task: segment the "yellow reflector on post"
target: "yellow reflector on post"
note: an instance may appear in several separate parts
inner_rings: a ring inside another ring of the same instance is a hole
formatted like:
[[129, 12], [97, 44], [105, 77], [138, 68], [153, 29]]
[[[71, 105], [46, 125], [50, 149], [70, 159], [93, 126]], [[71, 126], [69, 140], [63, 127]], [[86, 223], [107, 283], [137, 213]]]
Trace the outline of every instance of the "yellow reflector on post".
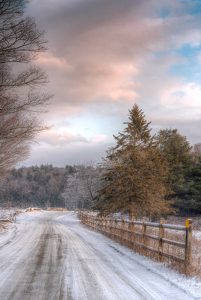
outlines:
[[187, 218], [186, 223], [186, 228], [189, 228], [189, 220]]

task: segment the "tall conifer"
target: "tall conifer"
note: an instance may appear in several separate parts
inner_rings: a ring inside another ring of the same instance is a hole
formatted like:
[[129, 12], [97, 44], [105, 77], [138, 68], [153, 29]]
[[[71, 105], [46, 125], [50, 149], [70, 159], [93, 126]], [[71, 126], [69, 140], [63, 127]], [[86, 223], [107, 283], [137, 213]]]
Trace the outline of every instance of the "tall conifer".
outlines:
[[104, 215], [117, 212], [129, 212], [131, 217], [135, 214], [136, 216], [148, 215], [152, 217], [156, 217], [162, 214], [167, 214], [170, 209], [170, 203], [166, 199], [166, 195], [170, 193], [167, 189], [165, 171], [166, 162], [163, 155], [160, 151], [155, 136], [151, 136], [150, 122], [147, 122], [143, 113], [135, 103], [128, 116], [129, 121], [124, 123], [126, 126], [123, 132], [114, 137], [116, 141], [116, 146], [111, 148], [107, 151], [107, 155], [103, 162], [106, 171], [101, 179], [105, 182], [105, 186], [100, 190], [98, 195], [95, 199], [95, 203], [94, 208], [99, 210]]
[[157, 138], [160, 142], [160, 150], [166, 158], [168, 165], [168, 170], [167, 175], [168, 181], [171, 187], [174, 192], [174, 197], [178, 200], [174, 203], [174, 207], [179, 208], [181, 213], [188, 213], [193, 211], [193, 208], [199, 207], [193, 201], [197, 201], [197, 197], [193, 196], [198, 192], [194, 190], [194, 180], [196, 180], [194, 176], [194, 170], [195, 160], [199, 161], [198, 157], [196, 158], [195, 153], [192, 153], [192, 148], [189, 142], [186, 137], [179, 134], [178, 130], [169, 128], [158, 131]]

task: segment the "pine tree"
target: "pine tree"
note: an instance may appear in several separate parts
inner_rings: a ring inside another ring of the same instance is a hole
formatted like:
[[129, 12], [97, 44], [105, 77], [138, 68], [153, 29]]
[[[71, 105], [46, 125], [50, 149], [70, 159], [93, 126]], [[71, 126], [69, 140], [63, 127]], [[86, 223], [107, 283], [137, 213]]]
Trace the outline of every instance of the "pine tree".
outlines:
[[168, 170], [167, 175], [169, 184], [170, 184], [173, 191], [174, 191], [174, 195], [177, 199], [174, 206], [182, 211], [186, 210], [186, 201], [191, 199], [190, 195], [191, 193], [193, 181], [192, 180], [192, 169], [195, 162], [193, 159], [192, 148], [186, 137], [179, 134], [178, 129], [166, 129], [164, 130], [160, 130], [157, 136], [157, 139], [160, 140], [160, 148], [161, 152], [165, 155], [168, 165]]
[[163, 155], [158, 148], [159, 142], [155, 140], [155, 136], [151, 136], [151, 130], [149, 126], [151, 122], [147, 122], [143, 113], [135, 103], [128, 116], [129, 121], [124, 123], [127, 127], [118, 136], [114, 136], [116, 142], [116, 146], [108, 149], [106, 158], [103, 162], [103, 166], [107, 169], [102, 178], [105, 185], [99, 192], [95, 200], [94, 209], [98, 209], [101, 213], [106, 215], [111, 213], [120, 212], [129, 212], [131, 218], [134, 214], [138, 216], [147, 215], [151, 217], [156, 217], [162, 214], [166, 215], [170, 210], [170, 202], [167, 202], [166, 195], [170, 193], [166, 184], [167, 180], [165, 174], [166, 162]]
[[178, 194], [178, 199], [175, 204], [176, 207], [179, 208], [181, 213], [184, 214], [190, 214], [188, 213], [196, 214], [200, 214], [201, 212], [201, 155], [198, 162], [193, 165], [190, 175], [189, 173], [182, 191], [182, 193]]
[[185, 136], [180, 135], [177, 129], [167, 129], [163, 130], [160, 130], [157, 136], [157, 139], [160, 140], [160, 148], [161, 152], [165, 155], [167, 160], [169, 169], [167, 174], [170, 182], [172, 183], [173, 189], [176, 193], [180, 189], [183, 183], [185, 183], [185, 179], [188, 175], [188, 174], [194, 163], [193, 158], [191, 151], [192, 147]]

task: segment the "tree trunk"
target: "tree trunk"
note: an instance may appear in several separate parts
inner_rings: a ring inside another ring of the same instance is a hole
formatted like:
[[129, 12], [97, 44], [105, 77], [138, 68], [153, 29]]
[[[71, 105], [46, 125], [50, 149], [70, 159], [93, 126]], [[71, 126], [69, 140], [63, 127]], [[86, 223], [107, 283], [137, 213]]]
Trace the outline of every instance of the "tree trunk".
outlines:
[[132, 219], [134, 215], [134, 210], [132, 204], [131, 205], [129, 213], [129, 220], [133, 220]]

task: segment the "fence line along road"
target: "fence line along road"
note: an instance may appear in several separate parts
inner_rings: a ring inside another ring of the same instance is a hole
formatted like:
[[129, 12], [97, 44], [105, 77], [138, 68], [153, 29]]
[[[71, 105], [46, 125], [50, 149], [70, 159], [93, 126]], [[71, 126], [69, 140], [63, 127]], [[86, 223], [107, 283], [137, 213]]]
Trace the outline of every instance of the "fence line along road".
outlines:
[[[150, 256], [150, 252], [155, 253], [159, 262], [163, 262], [165, 257], [169, 260], [174, 261], [184, 266], [184, 273], [188, 276], [190, 275], [191, 261], [192, 238], [193, 226], [193, 221], [189, 219], [186, 220], [186, 226], [182, 226], [167, 224], [165, 224], [165, 219], [161, 218], [159, 223], [147, 222], [147, 218], [143, 218], [142, 221], [138, 221], [133, 218], [130, 220], [125, 220], [125, 217], [122, 217], [122, 219], [118, 219], [118, 217], [112, 218], [102, 218], [94, 216], [89, 213], [78, 211], [78, 216], [82, 223], [86, 225], [91, 227], [93, 230], [97, 230], [116, 240], [122, 244], [129, 247], [143, 255]], [[171, 231], [183, 231], [185, 235], [185, 241], [183, 242], [177, 241], [170, 239], [165, 238], [165, 230], [169, 229], [168, 233], [171, 237], [175, 234]], [[173, 249], [172, 253], [168, 253], [169, 251], [164, 251], [164, 247], [169, 250], [169, 246], [179, 248], [179, 250], [175, 250]], [[146, 232], [148, 231], [153, 231], [154, 228], [158, 228], [158, 234], [152, 234]], [[153, 244], [157, 246], [155, 247], [151, 246], [148, 244]], [[174, 255], [178, 252], [181, 255]]]

